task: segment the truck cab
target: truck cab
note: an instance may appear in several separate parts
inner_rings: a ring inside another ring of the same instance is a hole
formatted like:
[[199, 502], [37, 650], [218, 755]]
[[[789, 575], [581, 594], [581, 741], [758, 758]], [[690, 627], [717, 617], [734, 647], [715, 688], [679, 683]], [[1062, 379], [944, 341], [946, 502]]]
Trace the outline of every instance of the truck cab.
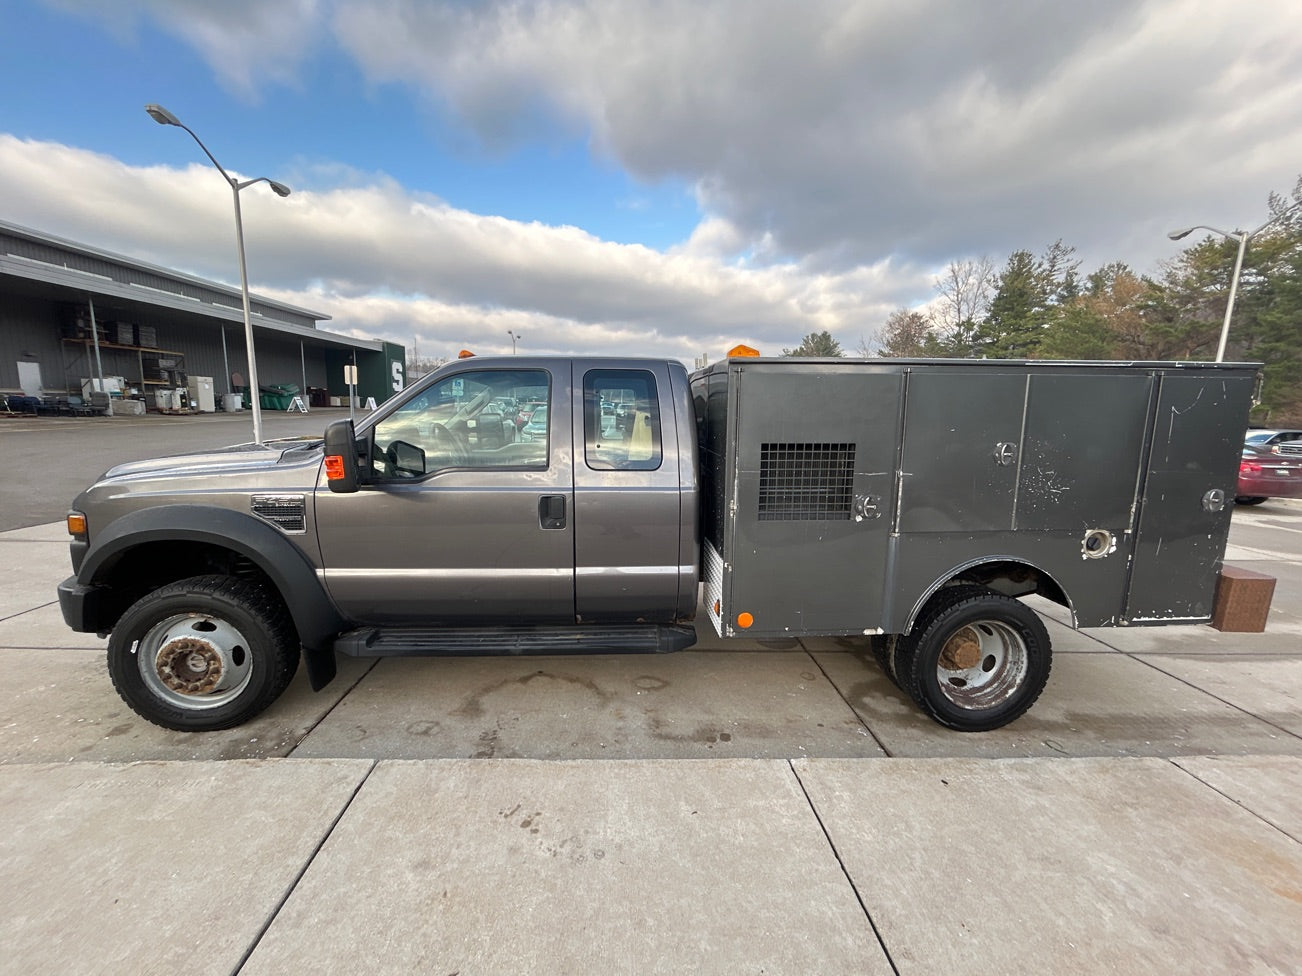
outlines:
[[[435, 619], [448, 625], [521, 622], [564, 624], [683, 623], [693, 619], [697, 596], [697, 483], [688, 377], [681, 364], [646, 360], [467, 359], [443, 369], [343, 439], [355, 442], [357, 473], [345, 486], [323, 474], [316, 487], [316, 522], [322, 580], [343, 615], [361, 624], [391, 625]], [[492, 406], [504, 399], [531, 402], [540, 429], [525, 435]], [[602, 411], [603, 400], [627, 403], [625, 415]]]

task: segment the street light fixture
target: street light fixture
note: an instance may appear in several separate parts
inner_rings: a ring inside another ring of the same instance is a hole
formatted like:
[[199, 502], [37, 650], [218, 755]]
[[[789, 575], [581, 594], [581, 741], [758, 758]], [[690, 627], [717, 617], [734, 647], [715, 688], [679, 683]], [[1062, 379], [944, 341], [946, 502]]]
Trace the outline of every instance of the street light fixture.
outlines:
[[1195, 230], [1202, 229], [1218, 234], [1227, 239], [1238, 241], [1237, 254], [1230, 285], [1230, 291], [1216, 355], [1215, 362], [1223, 362], [1226, 349], [1231, 318], [1236, 298], [1241, 269], [1248, 241], [1265, 229], [1302, 205], [1302, 201], [1298, 201], [1273, 216], [1257, 228], [1249, 232], [1238, 231], [1228, 232], [1204, 224], [1169, 232], [1167, 236], [1173, 241], [1181, 240]]
[[242, 226], [242, 219], [239, 193], [242, 189], [260, 182], [266, 182], [275, 193], [282, 198], [291, 195], [290, 187], [266, 177], [238, 181], [225, 170], [194, 132], [169, 111], [157, 104], [147, 104], [144, 110], [159, 124], [177, 126], [188, 132], [232, 188], [235, 217], [236, 239], [240, 274], [246, 345], [248, 354], [248, 378], [255, 443], [263, 444], [259, 390], [251, 315], [251, 307]]
[[511, 330], [508, 330], [508, 334], [511, 338], [512, 342], [512, 354], [516, 355], [516, 342], [523, 337], [515, 333]]

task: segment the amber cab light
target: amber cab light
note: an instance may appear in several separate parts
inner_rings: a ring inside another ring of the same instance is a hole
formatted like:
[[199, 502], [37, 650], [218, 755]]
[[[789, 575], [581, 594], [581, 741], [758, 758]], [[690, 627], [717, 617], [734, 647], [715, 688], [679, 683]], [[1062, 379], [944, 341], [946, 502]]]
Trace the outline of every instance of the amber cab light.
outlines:
[[728, 351], [727, 358], [750, 357], [758, 357], [761, 355], [758, 350], [744, 344], [739, 344]]

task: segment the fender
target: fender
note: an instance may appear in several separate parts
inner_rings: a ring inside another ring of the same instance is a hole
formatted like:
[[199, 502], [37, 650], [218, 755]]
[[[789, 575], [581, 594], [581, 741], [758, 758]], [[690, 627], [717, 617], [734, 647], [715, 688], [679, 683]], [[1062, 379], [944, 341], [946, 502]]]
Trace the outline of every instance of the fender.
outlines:
[[927, 602], [947, 583], [968, 570], [984, 565], [997, 564], [1013, 564], [1026, 567], [1040, 574], [1058, 588], [1066, 602], [1066, 607], [1071, 615], [1073, 629], [1076, 625], [1076, 614], [1074, 605], [1067, 591], [1055, 576], [1034, 562], [1019, 556], [1002, 555], [998, 556], [983, 556], [969, 560], [952, 568], [935, 580], [913, 604], [901, 633], [910, 633], [918, 615]]
[[313, 567], [302, 552], [277, 529], [249, 514], [209, 506], [181, 504], [144, 508], [121, 516], [96, 535], [78, 570], [76, 581], [84, 587], [94, 586], [119, 556], [133, 547], [146, 543], [187, 541], [205, 543], [235, 551], [259, 567], [277, 588], [294, 622], [305, 652], [304, 657], [313, 691], [322, 688], [336, 675], [332, 639], [349, 626], [324, 590]]

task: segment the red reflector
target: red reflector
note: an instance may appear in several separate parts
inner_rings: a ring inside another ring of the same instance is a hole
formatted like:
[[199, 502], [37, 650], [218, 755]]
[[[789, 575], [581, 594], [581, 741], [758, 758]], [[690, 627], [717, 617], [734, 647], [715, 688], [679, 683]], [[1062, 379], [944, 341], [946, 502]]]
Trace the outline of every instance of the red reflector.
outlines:
[[325, 457], [325, 470], [328, 479], [333, 480], [342, 479], [345, 475], [343, 456], [334, 455]]

